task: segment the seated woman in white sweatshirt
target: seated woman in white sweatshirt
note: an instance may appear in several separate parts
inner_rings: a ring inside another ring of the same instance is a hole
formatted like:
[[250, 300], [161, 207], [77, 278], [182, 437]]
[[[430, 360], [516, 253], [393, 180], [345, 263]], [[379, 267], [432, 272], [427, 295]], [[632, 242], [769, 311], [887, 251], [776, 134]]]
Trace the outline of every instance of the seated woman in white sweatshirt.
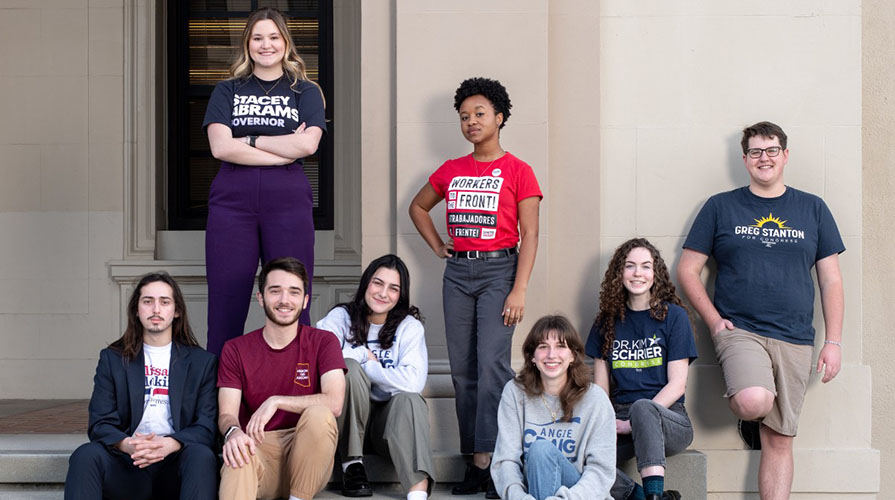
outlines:
[[427, 404], [420, 394], [425, 385], [428, 371], [428, 357], [424, 332], [418, 309], [409, 302], [409, 275], [406, 265], [399, 257], [389, 254], [372, 261], [363, 274], [352, 301], [335, 306], [316, 326], [334, 333], [340, 341], [347, 367], [345, 404], [338, 420], [339, 434], [338, 452], [341, 458], [343, 471], [343, 496], [371, 496], [372, 492], [362, 460], [366, 434], [369, 451], [391, 458], [402, 486], [407, 493], [408, 500], [426, 499], [433, 485]]
[[503, 500], [586, 499], [607, 499], [615, 477], [615, 415], [609, 400], [604, 391], [592, 383], [590, 370], [584, 363], [584, 344], [571, 323], [564, 316], [544, 316], [537, 321], [523, 343], [524, 365], [515, 378], [506, 384], [500, 402], [498, 413], [498, 436], [491, 468], [492, 477], [498, 493]]

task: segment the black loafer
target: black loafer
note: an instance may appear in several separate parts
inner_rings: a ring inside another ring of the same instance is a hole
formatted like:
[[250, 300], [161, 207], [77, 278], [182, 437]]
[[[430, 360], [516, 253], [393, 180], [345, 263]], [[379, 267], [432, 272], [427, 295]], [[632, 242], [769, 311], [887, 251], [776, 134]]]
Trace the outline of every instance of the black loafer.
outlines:
[[[483, 491], [487, 492], [489, 483], [491, 483], [491, 489], [493, 490], [489, 468], [481, 469], [471, 463], [467, 463], [463, 481], [452, 489], [452, 495], [468, 495], [478, 493]], [[490, 498], [500, 498], [495, 496]], [[496, 491], [493, 493], [496, 495]]]
[[343, 496], [350, 497], [370, 497], [373, 493], [367, 477], [364, 465], [361, 463], [353, 463], [347, 467], [343, 474], [342, 482], [343, 484], [341, 492]]

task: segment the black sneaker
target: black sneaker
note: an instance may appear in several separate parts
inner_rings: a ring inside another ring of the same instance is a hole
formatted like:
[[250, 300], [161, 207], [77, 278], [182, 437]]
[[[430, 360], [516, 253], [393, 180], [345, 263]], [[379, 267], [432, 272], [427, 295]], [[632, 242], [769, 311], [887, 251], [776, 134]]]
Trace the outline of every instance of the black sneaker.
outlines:
[[748, 449], [755, 450], [761, 450], [760, 427], [760, 422], [754, 421], [738, 420], [738, 432]]
[[662, 500], [680, 500], [681, 498], [681, 494], [676, 490], [665, 490], [667, 491], [663, 492]]
[[359, 462], [349, 465], [342, 475], [342, 488], [341, 492], [343, 496], [352, 497], [370, 497], [373, 493], [367, 477], [364, 465]]
[[[483, 491], [488, 492], [489, 482], [491, 490], [494, 490], [489, 468], [482, 469], [468, 462], [463, 481], [452, 489], [452, 495], [468, 495], [478, 493]], [[496, 496], [488, 498], [500, 498]], [[493, 492], [496, 495], [496, 491]]]

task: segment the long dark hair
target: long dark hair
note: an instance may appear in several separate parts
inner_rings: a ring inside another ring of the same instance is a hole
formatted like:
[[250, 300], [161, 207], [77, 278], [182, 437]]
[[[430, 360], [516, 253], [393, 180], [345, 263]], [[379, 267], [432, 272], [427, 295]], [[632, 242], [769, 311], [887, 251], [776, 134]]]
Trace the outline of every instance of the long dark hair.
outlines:
[[133, 359], [142, 348], [143, 340], [143, 326], [139, 318], [138, 307], [143, 287], [154, 282], [163, 282], [170, 286], [172, 290], [176, 315], [172, 323], [172, 341], [177, 344], [195, 347], [199, 346], [188, 320], [185, 303], [182, 292], [174, 279], [167, 273], [163, 271], [158, 271], [142, 276], [136, 283], [127, 308], [127, 327], [123, 334], [120, 338], [108, 346], [112, 349], [120, 352], [125, 362]]
[[603, 336], [602, 358], [607, 360], [615, 337], [615, 321], [624, 322], [628, 293], [623, 283], [623, 273], [627, 255], [635, 248], [643, 248], [650, 252], [653, 260], [654, 281], [650, 290], [649, 313], [651, 317], [659, 321], [665, 321], [669, 303], [675, 304], [687, 310], [677, 294], [666, 265], [657, 248], [644, 238], [634, 238], [623, 243], [615, 250], [602, 281], [599, 300], [599, 312], [594, 322]]
[[387, 254], [372, 261], [367, 267], [362, 275], [356, 292], [352, 300], [335, 306], [345, 308], [349, 316], [351, 324], [346, 341], [353, 345], [367, 345], [367, 338], [370, 324], [368, 317], [372, 312], [365, 300], [365, 293], [376, 271], [381, 268], [385, 268], [397, 271], [400, 279], [400, 293], [396, 306], [388, 312], [386, 320], [379, 333], [378, 339], [381, 349], [389, 349], [393, 344], [397, 328], [407, 315], [422, 320], [417, 307], [410, 304], [410, 279], [408, 270], [403, 260], [393, 254]]
[[568, 368], [568, 378], [565, 386], [561, 391], [559, 397], [563, 414], [561, 421], [568, 422], [572, 419], [574, 406], [582, 399], [590, 386], [592, 380], [591, 369], [584, 363], [585, 355], [584, 345], [577, 331], [568, 319], [561, 315], [549, 315], [541, 318], [535, 323], [524, 341], [522, 348], [524, 363], [522, 368], [516, 376], [514, 381], [530, 396], [540, 396], [544, 390], [540, 373], [533, 360], [538, 345], [547, 339], [551, 332], [555, 334], [558, 341], [563, 342], [574, 354], [574, 358]]

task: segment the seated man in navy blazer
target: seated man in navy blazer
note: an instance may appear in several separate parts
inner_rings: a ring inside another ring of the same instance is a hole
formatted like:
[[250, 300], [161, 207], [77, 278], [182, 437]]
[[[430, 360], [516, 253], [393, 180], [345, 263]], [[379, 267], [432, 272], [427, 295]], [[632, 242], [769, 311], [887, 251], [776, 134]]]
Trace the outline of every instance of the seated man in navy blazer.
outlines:
[[178, 285], [166, 272], [146, 274], [138, 282], [128, 304], [128, 325], [123, 335], [100, 353], [89, 410], [88, 434], [91, 441], [79, 447], [71, 456], [65, 487], [65, 499], [143, 499], [154, 498], [217, 499], [218, 462], [211, 448], [216, 438], [216, 357], [199, 347], [188, 321], [184, 300]]

